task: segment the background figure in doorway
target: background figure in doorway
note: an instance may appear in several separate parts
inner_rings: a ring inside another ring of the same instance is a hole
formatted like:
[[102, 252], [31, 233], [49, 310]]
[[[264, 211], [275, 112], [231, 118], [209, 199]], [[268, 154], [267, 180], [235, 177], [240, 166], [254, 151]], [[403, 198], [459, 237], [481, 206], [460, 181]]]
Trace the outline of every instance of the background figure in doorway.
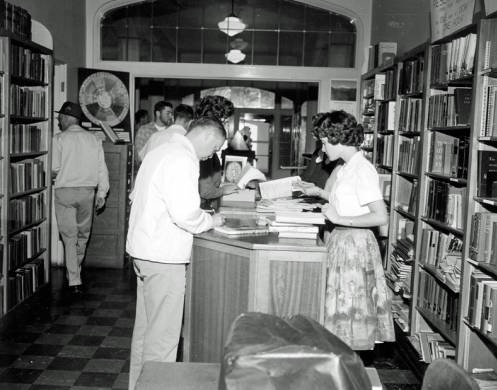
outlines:
[[[53, 148], [52, 171], [55, 176], [55, 194], [54, 198], [55, 210], [58, 227], [65, 249], [65, 259], [68, 283], [73, 293], [80, 294], [82, 282], [81, 277], [81, 265], [84, 259], [87, 242], [89, 238], [93, 219], [94, 201], [96, 209], [103, 208], [109, 187], [108, 171], [101, 142], [93, 134], [82, 128], [79, 124], [83, 116], [79, 103], [65, 102], [58, 113], [59, 126], [62, 132], [53, 137]], [[95, 187], [97, 192], [95, 197]]]
[[305, 170], [300, 175], [301, 179], [306, 182], [312, 183], [320, 188], [325, 188], [330, 175], [337, 164], [337, 161], [330, 161], [327, 157], [322, 151], [322, 143], [320, 140], [316, 140], [316, 147], [314, 151], [307, 162]]
[[137, 295], [136, 314], [132, 339], [129, 388], [133, 390], [144, 362], [149, 361], [174, 362], [176, 358], [182, 322], [186, 277], [186, 265], [190, 259], [194, 234], [203, 232], [223, 223], [223, 218], [219, 215], [212, 216], [199, 208], [200, 202], [198, 191], [199, 160], [207, 159], [220, 149], [225, 141], [226, 133], [221, 123], [214, 118], [200, 118], [192, 124], [191, 129], [186, 135], [172, 134], [170, 140], [148, 153], [137, 175], [135, 187], [131, 195], [132, 202], [126, 246], [126, 250], [133, 258], [133, 263], [137, 279]]
[[[199, 179], [199, 191], [203, 206], [209, 208], [213, 200], [218, 199], [222, 196], [238, 191], [237, 185], [229, 184], [221, 186], [221, 181], [218, 176], [222, 176], [222, 168], [219, 159], [217, 155], [213, 155], [212, 157], [200, 162], [200, 169], [201, 175]], [[220, 121], [225, 127], [234, 113], [234, 106], [231, 101], [221, 96], [215, 95], [209, 95], [202, 98], [195, 108], [195, 118], [205, 117], [214, 118]], [[227, 139], [230, 140], [231, 129], [227, 129]], [[219, 169], [221, 166], [221, 172]]]
[[148, 123], [149, 121], [149, 116], [147, 110], [141, 109], [137, 110], [134, 117], [135, 121], [135, 132], [142, 126]]
[[140, 152], [147, 142], [151, 135], [158, 131], [166, 128], [171, 125], [173, 118], [173, 107], [171, 103], [163, 101], [159, 101], [154, 106], [154, 121], [140, 127], [136, 133], [136, 136], [134, 141], [135, 147], [135, 153], [136, 171], [141, 163]]
[[174, 123], [170, 126], [151, 135], [151, 136], [140, 152], [140, 157], [142, 161], [147, 153], [151, 150], [159, 146], [165, 142], [170, 138], [171, 134], [176, 133], [181, 135], [185, 135], [193, 119], [193, 110], [189, 105], [181, 104], [174, 109]]
[[314, 195], [315, 191], [323, 197], [329, 196], [329, 204], [323, 207], [323, 214], [335, 227], [326, 241], [328, 252], [328, 274], [325, 309], [325, 327], [355, 350], [372, 350], [377, 341], [394, 341], [395, 337], [392, 318], [390, 295], [386, 283], [378, 244], [374, 234], [370, 228], [383, 225], [389, 221], [379, 184], [379, 177], [374, 167], [363, 155], [359, 148], [364, 138], [363, 129], [353, 116], [343, 111], [334, 111], [317, 117], [314, 129], [314, 136], [322, 141], [324, 150], [330, 161], [343, 160], [344, 164], [335, 168], [331, 176], [329, 190], [325, 190], [304, 186], [303, 191]]

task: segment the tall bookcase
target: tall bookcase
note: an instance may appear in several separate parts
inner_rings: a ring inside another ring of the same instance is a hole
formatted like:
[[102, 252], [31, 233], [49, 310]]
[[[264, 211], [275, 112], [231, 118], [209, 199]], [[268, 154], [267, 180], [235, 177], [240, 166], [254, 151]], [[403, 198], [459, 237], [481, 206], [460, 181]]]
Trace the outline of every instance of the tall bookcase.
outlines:
[[0, 317], [15, 309], [19, 304], [37, 293], [48, 284], [50, 276], [50, 240], [51, 178], [52, 112], [53, 59], [52, 51], [30, 41], [24, 40], [13, 34], [6, 32], [0, 36], [0, 109], [1, 147], [0, 171], [1, 243], [2, 248], [0, 289], [1, 297]]
[[468, 214], [464, 228], [466, 232], [463, 253], [463, 274], [461, 294], [458, 341], [458, 362], [469, 370], [482, 367], [490, 367], [497, 370], [497, 288], [497, 204], [497, 118], [495, 114], [497, 86], [497, 18], [481, 19], [478, 28], [478, 40], [476, 68], [474, 83], [472, 129], [470, 140], [470, 159], [468, 179]]
[[[390, 200], [392, 173], [393, 143], [393, 117], [395, 113], [395, 88], [397, 80], [396, 65], [395, 61], [389, 61], [383, 65], [368, 72], [361, 77], [361, 119], [364, 127], [365, 141], [361, 147], [363, 153], [375, 166], [380, 174], [381, 187], [387, 208], [390, 209]], [[385, 267], [387, 262], [388, 229], [379, 229], [379, 243]]]
[[412, 311], [412, 280], [414, 275], [415, 253], [417, 239], [416, 230], [419, 211], [418, 205], [420, 176], [421, 172], [420, 162], [423, 131], [423, 116], [426, 87], [425, 74], [425, 67], [427, 63], [427, 45], [423, 44], [396, 58], [397, 70], [396, 107], [398, 107], [394, 120], [393, 143], [391, 207], [389, 230], [389, 241], [385, 274], [394, 295], [393, 304], [394, 317], [399, 331], [406, 333], [410, 332]]
[[[497, 127], [489, 134], [481, 133], [483, 120], [497, 120], [497, 44], [488, 43], [497, 37], [497, 27], [494, 19], [488, 19], [458, 31], [438, 42], [424, 44], [396, 57], [388, 66], [371, 71], [363, 76], [363, 91], [367, 88], [365, 83], [374, 78], [385, 84], [383, 100], [375, 102], [374, 161], [380, 175], [391, 170], [389, 237], [384, 265], [386, 278], [393, 294], [393, 308], [398, 340], [406, 346], [413, 362], [423, 360], [428, 364], [434, 357], [453, 357], [467, 369], [497, 367], [495, 353], [497, 349], [497, 185], [486, 187], [495, 193], [481, 194], [482, 162], [481, 151], [496, 152], [483, 163], [491, 173], [487, 181], [497, 180]], [[494, 235], [486, 241], [488, 256], [492, 250], [489, 243], [494, 239], [495, 264], [482, 263], [469, 258], [475, 246], [475, 215], [482, 211], [491, 214], [496, 228]], [[488, 328], [479, 329], [467, 318], [474, 314], [475, 288], [475, 274], [496, 284], [491, 300], [488, 287], [488, 302], [478, 313], [486, 312], [492, 318], [492, 303], [495, 308], [494, 341]], [[416, 371], [421, 374], [426, 365], [415, 363]], [[380, 119], [385, 112], [393, 114], [388, 121]], [[394, 103], [395, 109], [385, 107]]]

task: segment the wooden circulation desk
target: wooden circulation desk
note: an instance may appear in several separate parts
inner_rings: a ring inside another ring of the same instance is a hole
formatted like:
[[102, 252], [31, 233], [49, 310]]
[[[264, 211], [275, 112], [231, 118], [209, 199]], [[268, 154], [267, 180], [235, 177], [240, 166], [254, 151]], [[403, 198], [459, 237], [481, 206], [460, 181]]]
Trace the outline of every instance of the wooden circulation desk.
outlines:
[[326, 248], [320, 240], [288, 239], [279, 239], [276, 234], [230, 237], [211, 231], [198, 235], [194, 239], [192, 257], [187, 274], [187, 287], [185, 312], [183, 357], [186, 362], [206, 362], [219, 363], [222, 359], [224, 346], [231, 324], [240, 313], [255, 311], [272, 314], [284, 317], [296, 314], [302, 314], [323, 323], [324, 315], [324, 300], [326, 284]]

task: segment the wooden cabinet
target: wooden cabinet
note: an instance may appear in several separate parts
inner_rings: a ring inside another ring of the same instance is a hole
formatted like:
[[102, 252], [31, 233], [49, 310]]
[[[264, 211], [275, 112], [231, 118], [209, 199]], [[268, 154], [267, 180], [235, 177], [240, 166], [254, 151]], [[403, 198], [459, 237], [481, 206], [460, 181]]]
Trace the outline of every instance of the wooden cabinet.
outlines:
[[198, 236], [194, 239], [192, 259], [188, 269], [184, 337], [184, 361], [203, 362], [220, 362], [223, 354], [223, 348], [232, 322], [240, 313], [255, 311], [284, 316], [302, 314], [323, 323], [327, 257], [326, 248], [320, 243], [313, 243], [306, 240], [278, 240], [276, 235], [246, 237], [235, 239], [209, 232]]
[[88, 244], [85, 265], [89, 266], [109, 268], [122, 268], [124, 264], [125, 246], [127, 221], [126, 220], [126, 214], [127, 206], [129, 202], [127, 190], [129, 186], [128, 163], [130, 145], [115, 145], [108, 142], [103, 142], [105, 159], [109, 173], [109, 180], [110, 188], [104, 209], [95, 214], [91, 237]]

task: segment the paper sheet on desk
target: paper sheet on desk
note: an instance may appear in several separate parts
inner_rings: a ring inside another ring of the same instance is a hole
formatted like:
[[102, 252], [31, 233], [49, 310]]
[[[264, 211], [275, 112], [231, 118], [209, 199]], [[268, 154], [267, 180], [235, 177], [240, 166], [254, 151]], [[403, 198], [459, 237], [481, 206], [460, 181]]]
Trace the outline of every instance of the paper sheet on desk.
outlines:
[[272, 199], [292, 196], [292, 189], [295, 182], [301, 181], [301, 178], [298, 176], [293, 176], [291, 177], [283, 178], [260, 183], [259, 187], [262, 199]]

